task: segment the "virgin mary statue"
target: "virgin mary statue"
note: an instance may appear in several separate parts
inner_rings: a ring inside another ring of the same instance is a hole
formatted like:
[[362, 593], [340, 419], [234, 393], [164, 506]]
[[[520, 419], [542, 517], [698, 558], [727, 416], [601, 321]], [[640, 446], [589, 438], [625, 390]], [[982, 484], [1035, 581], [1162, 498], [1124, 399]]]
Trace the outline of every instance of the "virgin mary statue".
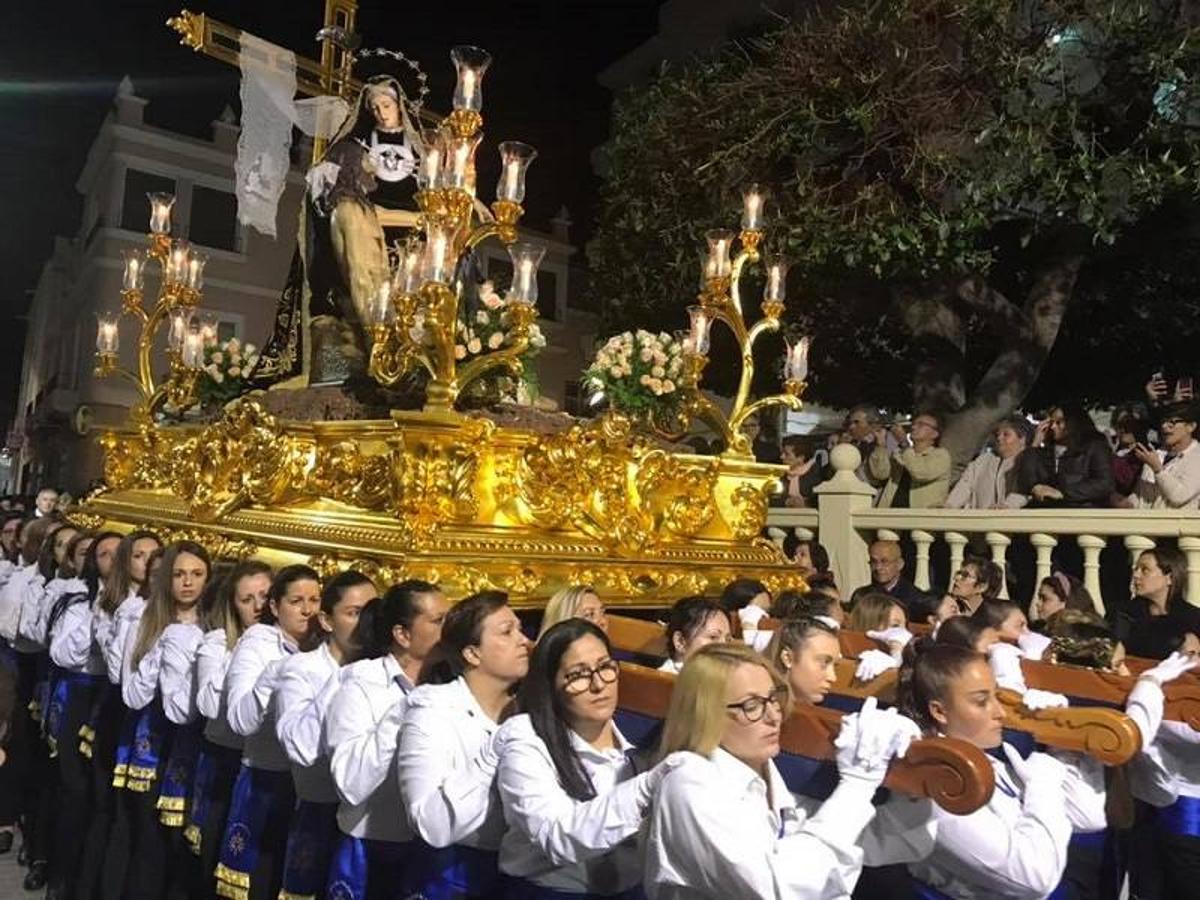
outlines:
[[369, 79], [323, 157], [309, 171], [296, 251], [276, 313], [273, 330], [250, 377], [256, 386], [305, 387], [311, 384], [344, 382], [364, 372], [368, 340], [364, 326], [371, 296], [389, 273], [388, 247], [418, 222], [414, 199], [416, 167], [425, 144], [414, 109], [396, 78], [384, 75]]

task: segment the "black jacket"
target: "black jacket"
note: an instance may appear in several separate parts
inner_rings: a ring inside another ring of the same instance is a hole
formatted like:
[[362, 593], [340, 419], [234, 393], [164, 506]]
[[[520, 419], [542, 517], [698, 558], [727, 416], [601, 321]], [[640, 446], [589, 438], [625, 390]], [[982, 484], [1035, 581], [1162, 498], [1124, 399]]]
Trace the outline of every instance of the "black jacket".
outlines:
[[1053, 447], [1030, 448], [1023, 453], [1020, 462], [1021, 471], [1018, 479], [1022, 484], [1022, 493], [1030, 493], [1034, 485], [1043, 484], [1056, 488], [1064, 494], [1062, 500], [1031, 501], [1029, 506], [1079, 508], [1084, 507], [1108, 508], [1114, 488], [1112, 465], [1112, 452], [1106, 439], [1098, 435], [1077, 450], [1069, 449], [1060, 456], [1056, 455]]

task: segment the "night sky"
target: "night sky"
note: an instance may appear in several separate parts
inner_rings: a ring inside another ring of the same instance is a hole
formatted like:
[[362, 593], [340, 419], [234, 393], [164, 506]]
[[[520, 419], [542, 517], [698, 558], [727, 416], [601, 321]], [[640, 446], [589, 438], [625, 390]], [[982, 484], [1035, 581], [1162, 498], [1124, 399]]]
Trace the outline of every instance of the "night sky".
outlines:
[[[184, 4], [106, 0], [15, 0], [6, 5], [5, 27], [0, 32], [0, 187], [5, 222], [0, 253], [0, 424], [12, 423], [24, 335], [22, 317], [55, 235], [76, 236], [81, 204], [74, 184], [122, 75], [130, 74], [137, 94], [148, 99], [147, 123], [208, 138], [209, 124], [228, 103], [237, 109], [238, 71], [179, 46], [176, 34], [163, 23]], [[366, 46], [386, 46], [416, 57], [430, 77], [430, 108], [446, 110], [454, 78], [447, 53], [453, 44], [472, 43], [490, 50], [495, 58], [485, 82], [485, 136], [480, 159], [494, 155], [497, 141], [519, 138], [537, 147], [540, 154], [530, 171], [527, 221], [539, 228], [565, 203], [576, 223], [571, 235], [577, 242], [589, 232], [596, 186], [588, 155], [607, 133], [610, 94], [595, 81], [600, 70], [655, 33], [659, 0], [543, 0], [536, 2], [429, 3], [359, 0], [358, 29]], [[306, 55], [318, 56], [313, 38], [322, 21], [323, 0], [190, 0], [186, 6]], [[481, 194], [490, 199], [492, 176], [481, 170]]]

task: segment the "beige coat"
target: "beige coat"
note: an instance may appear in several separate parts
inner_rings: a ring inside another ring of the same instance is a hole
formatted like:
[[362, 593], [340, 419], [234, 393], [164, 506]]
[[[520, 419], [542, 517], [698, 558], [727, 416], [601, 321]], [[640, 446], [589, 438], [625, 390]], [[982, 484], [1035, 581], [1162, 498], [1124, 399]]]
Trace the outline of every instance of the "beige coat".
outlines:
[[934, 508], [943, 506], [948, 493], [951, 464], [951, 457], [948, 451], [938, 446], [919, 452], [910, 446], [889, 454], [885, 448], [877, 447], [868, 458], [869, 473], [874, 480], [887, 481], [878, 504], [880, 508], [890, 508], [902, 474], [906, 469], [911, 477], [910, 508]]

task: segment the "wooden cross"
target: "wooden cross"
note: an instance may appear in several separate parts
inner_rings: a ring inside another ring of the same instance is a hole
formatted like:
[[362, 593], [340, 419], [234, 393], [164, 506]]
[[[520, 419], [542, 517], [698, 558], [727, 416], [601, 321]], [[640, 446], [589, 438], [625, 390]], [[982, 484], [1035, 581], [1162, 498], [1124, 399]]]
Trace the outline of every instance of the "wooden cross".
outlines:
[[[358, 0], [325, 0], [324, 26], [319, 34], [321, 53], [319, 62], [296, 54], [295, 61], [295, 74], [298, 93], [308, 96], [336, 96], [346, 99], [356, 95], [363, 85], [351, 76], [354, 59], [353, 47], [344, 45], [353, 42]], [[247, 58], [241, 45], [242, 30], [210, 18], [205, 14], [184, 10], [177, 16], [169, 19], [166, 24], [181, 35], [181, 44], [207, 56], [235, 66], [243, 64]], [[249, 59], [269, 69], [277, 65], [277, 59], [266, 55], [256, 59], [251, 55]], [[325, 141], [319, 138], [314, 144], [314, 163], [323, 154]]]

